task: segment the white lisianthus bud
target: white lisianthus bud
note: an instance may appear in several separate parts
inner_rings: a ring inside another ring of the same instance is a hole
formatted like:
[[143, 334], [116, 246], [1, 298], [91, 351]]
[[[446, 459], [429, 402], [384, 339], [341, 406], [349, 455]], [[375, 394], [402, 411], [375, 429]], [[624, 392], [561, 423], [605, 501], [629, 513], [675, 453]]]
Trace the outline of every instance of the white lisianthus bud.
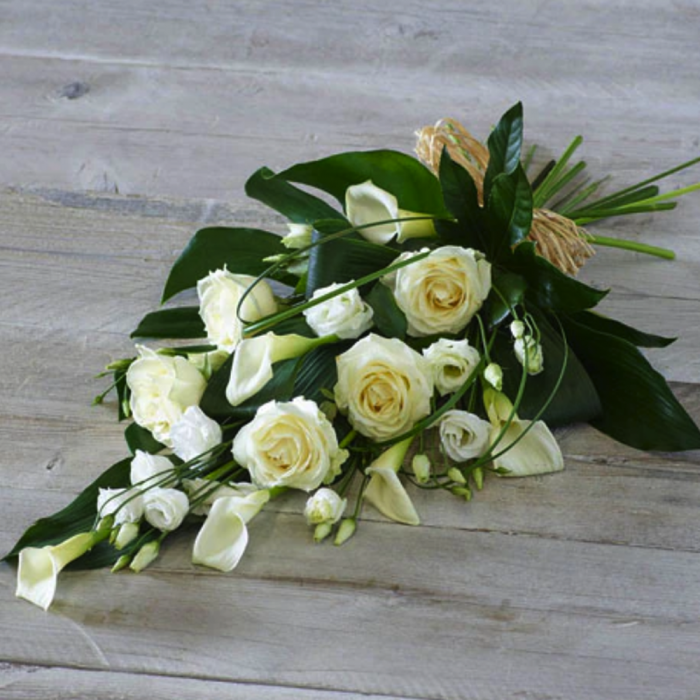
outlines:
[[431, 464], [429, 458], [426, 454], [415, 454], [412, 460], [412, 468], [417, 481], [422, 484], [426, 483], [429, 481], [431, 469]]
[[152, 432], [156, 440], [170, 447], [170, 431], [172, 424], [178, 420], [187, 407], [198, 404], [206, 387], [206, 382], [201, 373], [184, 358], [179, 356], [173, 357], [159, 354], [143, 346], [138, 346], [139, 358], [132, 363], [127, 371], [126, 380], [131, 391], [130, 406], [136, 423]]
[[[361, 299], [358, 289], [351, 289], [328, 300], [316, 306], [304, 310], [303, 314], [308, 324], [318, 336], [336, 335], [339, 339], [356, 339], [372, 327], [373, 323], [373, 309]], [[335, 283], [323, 288], [316, 289], [311, 297], [312, 301], [338, 289], [354, 280], [341, 284]]]
[[179, 527], [187, 514], [189, 509], [189, 502], [187, 496], [180, 490], [169, 488], [152, 488], [144, 493], [143, 499], [144, 503], [144, 515], [147, 522], [154, 527], [164, 532], [173, 531]]
[[246, 296], [241, 306], [239, 319], [239, 303], [245, 292], [257, 279], [249, 275], [234, 274], [224, 268], [211, 273], [197, 283], [197, 290], [200, 302], [200, 315], [205, 324], [208, 340], [219, 349], [232, 352], [241, 340], [244, 325], [258, 320], [277, 311], [278, 306], [269, 284], [263, 280], [259, 281]]
[[191, 406], [186, 409], [181, 419], [171, 426], [171, 437], [174, 453], [186, 462], [210, 450], [222, 442], [222, 430], [218, 423], [210, 418], [197, 406]]
[[323, 483], [330, 483], [340, 472], [341, 465], [348, 458], [348, 452], [339, 448], [336, 435], [332, 425], [314, 402], [297, 397], [290, 402], [270, 401], [259, 408], [253, 421], [242, 427], [234, 439], [233, 448], [234, 459], [242, 466], [248, 469], [255, 484], [264, 488], [283, 486], [311, 492]]
[[[376, 222], [393, 219], [413, 217], [422, 217], [426, 215], [399, 209], [397, 198], [390, 193], [374, 185], [371, 180], [349, 187], [346, 191], [345, 201], [347, 219], [355, 226], [362, 226]], [[399, 244], [409, 238], [422, 237], [431, 237], [435, 235], [435, 230], [432, 220], [423, 218], [413, 221], [391, 222], [365, 228], [358, 231], [362, 236], [373, 243], [383, 245], [389, 243], [397, 234]]]
[[143, 516], [144, 510], [143, 498], [138, 490], [133, 488], [129, 489], [124, 488], [118, 489], [106, 489], [100, 488], [98, 493], [97, 504], [97, 511], [100, 517], [104, 518], [107, 516], [114, 515], [114, 524], [119, 525], [126, 523], [138, 523]]
[[461, 485], [466, 485], [466, 479], [462, 471], [454, 467], [447, 470], [447, 476], [454, 482]]
[[157, 559], [159, 554], [160, 544], [158, 540], [154, 540], [143, 545], [134, 557], [129, 565], [129, 566], [135, 573], [139, 573]]
[[422, 351], [424, 356], [429, 362], [436, 387], [441, 396], [454, 392], [461, 387], [480, 362], [480, 356], [476, 348], [472, 347], [466, 339], [458, 341], [445, 338], [441, 338]]
[[[505, 452], [492, 460], [494, 468], [508, 471], [507, 476], [518, 477], [560, 471], [564, 469], [563, 457], [559, 446], [551, 432], [542, 420], [532, 424], [532, 421], [519, 419], [515, 413], [508, 425], [508, 420], [512, 412], [513, 406], [509, 399], [504, 394], [487, 388], [484, 392], [484, 403], [492, 426], [490, 438], [494, 453]], [[496, 446], [495, 441], [505, 426], [505, 433]]]
[[314, 339], [295, 334], [279, 336], [271, 332], [262, 335], [242, 340], [235, 351], [228, 385], [226, 391], [227, 400], [233, 406], [237, 406], [254, 395], [268, 383], [273, 376], [272, 364], [303, 355], [326, 341], [326, 339]]
[[124, 523], [119, 528], [114, 543], [114, 547], [119, 550], [122, 549], [132, 542], [138, 535], [139, 531], [139, 523]]
[[172, 462], [166, 457], [158, 455], [152, 455], [141, 450], [136, 450], [130, 469], [130, 477], [132, 485], [137, 485], [142, 489], [146, 489], [157, 484], [165, 479], [166, 477], [175, 475], [174, 468]]
[[334, 542], [334, 546], [340, 546], [345, 543], [348, 539], [352, 537], [356, 530], [357, 524], [355, 518], [345, 518], [340, 524], [338, 528]]
[[510, 329], [512, 336], [516, 339], [522, 338], [524, 336], [526, 328], [524, 323], [519, 320], [514, 320], [510, 325]]
[[408, 438], [384, 451], [366, 470], [366, 475], [371, 477], [364, 493], [364, 499], [370, 503], [385, 516], [400, 523], [415, 525], [420, 524], [420, 519], [397, 474], [412, 440]]
[[312, 240], [313, 227], [309, 224], [293, 223], [287, 223], [289, 233], [281, 239], [282, 244], [288, 249], [298, 249], [303, 248], [311, 244]]
[[543, 353], [541, 344], [537, 343], [533, 336], [529, 335], [525, 335], [514, 342], [514, 351], [517, 359], [530, 375], [536, 375], [543, 371]]
[[430, 414], [430, 399], [433, 393], [433, 379], [427, 360], [399, 339], [387, 339], [372, 333], [357, 342], [347, 351], [336, 358], [338, 373], [338, 382], [335, 387], [336, 402], [340, 410], [348, 413], [348, 419], [354, 429], [366, 436], [379, 441], [391, 439], [411, 429], [415, 423]]
[[315, 526], [314, 533], [313, 537], [315, 542], [319, 543], [328, 537], [332, 531], [333, 525], [328, 522], [322, 522]]
[[499, 392], [502, 388], [503, 378], [503, 371], [500, 365], [492, 362], [485, 368], [483, 375], [484, 379], [495, 389]]
[[[407, 334], [416, 337], [447, 333], [458, 333], [464, 329], [481, 307], [488, 295], [491, 287], [491, 265], [480, 252], [456, 246], [443, 246], [430, 252], [428, 256], [399, 269], [383, 278], [382, 282], [392, 289], [397, 304], [406, 316], [408, 324]], [[400, 255], [398, 261], [410, 259], [418, 253], [411, 252]], [[427, 248], [419, 252], [427, 252]]]
[[342, 498], [334, 491], [328, 488], [321, 488], [312, 495], [307, 501], [304, 511], [304, 515], [309, 525], [317, 525], [323, 523], [334, 524], [339, 521], [343, 514], [347, 504], [347, 500]]
[[474, 414], [459, 410], [450, 410], [445, 413], [440, 420], [439, 427], [439, 432], [442, 450], [452, 459], [459, 463], [481, 456], [485, 452], [489, 442], [490, 431], [491, 425]]

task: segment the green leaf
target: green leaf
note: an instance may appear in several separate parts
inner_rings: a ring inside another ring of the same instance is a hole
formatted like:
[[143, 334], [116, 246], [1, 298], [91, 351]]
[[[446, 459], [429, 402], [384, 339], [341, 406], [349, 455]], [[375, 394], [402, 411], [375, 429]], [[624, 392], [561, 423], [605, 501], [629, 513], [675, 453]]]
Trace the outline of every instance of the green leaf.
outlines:
[[584, 311], [577, 314], [573, 314], [572, 318], [578, 323], [598, 332], [610, 334], [639, 347], [654, 348], [663, 348], [675, 342], [676, 338], [672, 338], [646, 333], [620, 322], [602, 315], [597, 312]]
[[[213, 271], [227, 266], [230, 272], [257, 276], [265, 272], [270, 264], [263, 262], [263, 258], [288, 252], [281, 243], [281, 238], [269, 232], [257, 229], [213, 227], [202, 229], [194, 235], [171, 269], [163, 294], [162, 302], [166, 301], [177, 293], [196, 286], [197, 282]], [[296, 282], [296, 278], [284, 273], [277, 279], [293, 286]]]
[[131, 414], [130, 401], [131, 391], [127, 383], [126, 378], [128, 368], [122, 368], [114, 371], [114, 376], [118, 402], [118, 420], [121, 421], [130, 418]]
[[155, 454], [165, 449], [165, 445], [158, 442], [152, 435], [150, 431], [134, 422], [129, 425], [125, 431], [125, 439], [131, 453], [135, 454], [136, 450], [141, 450], [150, 454]]
[[[600, 415], [601, 405], [596, 389], [590, 377], [574, 352], [569, 348], [565, 373], [557, 392], [541, 418], [551, 427], [563, 426], [575, 422], [586, 422]], [[540, 330], [544, 362], [544, 369], [540, 374], [527, 377], [525, 393], [518, 414], [524, 418], [532, 418], [537, 414], [555, 386], [561, 372], [564, 355], [564, 340], [542, 313], [534, 309], [530, 310]], [[504, 369], [504, 392], [513, 399], [517, 392], [522, 373], [522, 367], [515, 356], [513, 349], [513, 340], [508, 333], [500, 332], [492, 352], [494, 358]]]
[[[310, 250], [307, 278], [306, 294], [309, 299], [315, 290], [337, 283], [346, 283], [352, 280], [357, 280], [367, 275], [378, 271], [392, 263], [398, 255], [398, 251], [392, 248], [375, 244], [360, 238], [343, 237], [319, 244]], [[314, 232], [314, 241], [323, 239], [322, 233]]]
[[527, 289], [527, 283], [521, 275], [514, 273], [506, 272], [494, 267], [492, 271], [492, 288], [488, 298], [487, 307], [487, 321], [490, 327], [494, 327], [506, 319], [511, 314], [511, 309], [522, 303]]
[[254, 173], [245, 184], [245, 191], [248, 196], [261, 202], [282, 214], [294, 222], [311, 224], [319, 219], [343, 219], [343, 216], [324, 201], [295, 187], [285, 180], [279, 177], [267, 167], [263, 167]]
[[436, 221], [435, 225], [439, 236], [444, 244], [475, 248], [481, 250], [487, 250], [483, 238], [484, 225], [482, 208], [479, 204], [478, 193], [475, 183], [468, 171], [452, 160], [446, 148], [444, 148], [441, 156], [439, 176], [445, 204], [458, 222]]
[[315, 161], [298, 164], [280, 173], [276, 177], [314, 187], [332, 195], [344, 206], [346, 191], [348, 187], [370, 180], [377, 186], [393, 194], [397, 199], [400, 208], [418, 213], [450, 216], [445, 208], [438, 179], [416, 159], [400, 152], [389, 150], [377, 150], [361, 152], [346, 152]]
[[593, 381], [601, 401], [603, 410], [600, 417], [591, 421], [592, 425], [616, 440], [633, 447], [644, 450], [680, 451], [700, 448], [700, 430], [674, 396], [662, 375], [655, 370], [633, 344], [616, 336], [590, 328], [569, 317], [562, 319], [570, 343]]
[[365, 300], [372, 308], [374, 312], [373, 320], [378, 329], [384, 337], [405, 339], [407, 328], [407, 320], [405, 315], [398, 306], [391, 290], [381, 282], [377, 282], [372, 289], [366, 296]]
[[205, 326], [199, 314], [199, 306], [164, 309], [149, 313], [141, 321], [138, 326], [131, 334], [131, 338], [165, 338], [182, 339], [201, 338], [206, 337]]
[[488, 201], [492, 184], [498, 175], [512, 173], [520, 162], [523, 131], [523, 114], [522, 105], [519, 101], [505, 113], [489, 136], [487, 143], [489, 151], [489, 161], [484, 180], [484, 200]]
[[337, 374], [336, 357], [350, 347], [354, 341], [344, 341], [342, 342], [321, 346], [310, 352], [304, 357], [295, 380], [293, 394], [320, 403], [327, 399], [323, 396], [323, 388], [332, 392], [337, 382]]
[[597, 290], [568, 276], [535, 252], [535, 243], [526, 241], [519, 244], [512, 253], [508, 252], [503, 262], [506, 268], [523, 276], [528, 284], [526, 300], [546, 311], [557, 311], [573, 313], [594, 307], [604, 298], [609, 290]]
[[234, 355], [231, 355], [221, 367], [211, 378], [200, 402], [200, 407], [205, 414], [216, 420], [230, 418], [246, 420], [253, 418], [258, 408], [263, 404], [271, 400], [286, 401], [291, 398], [294, 387], [295, 377], [300, 365], [301, 358], [286, 360], [273, 364], [273, 377], [257, 394], [238, 406], [231, 406], [226, 397], [226, 388], [230, 378]]
[[532, 221], [532, 210], [533, 206], [532, 193], [529, 182], [522, 167], [518, 164], [512, 173], [499, 175], [494, 179], [490, 194], [487, 201], [487, 217], [489, 222], [490, 242], [491, 250], [497, 253], [492, 255], [492, 259], [496, 258], [499, 251], [517, 244], [528, 235]]
[[[22, 548], [29, 547], [39, 547], [58, 544], [76, 534], [90, 531], [95, 523], [97, 508], [97, 497], [100, 488], [123, 488], [130, 485], [130, 472], [131, 456], [114, 464], [104, 472], [75, 498], [68, 506], [50, 516], [40, 519], [30, 526], [3, 560], [8, 560], [16, 558]], [[94, 550], [77, 561], [77, 568], [90, 568], [89, 559], [98, 548]]]

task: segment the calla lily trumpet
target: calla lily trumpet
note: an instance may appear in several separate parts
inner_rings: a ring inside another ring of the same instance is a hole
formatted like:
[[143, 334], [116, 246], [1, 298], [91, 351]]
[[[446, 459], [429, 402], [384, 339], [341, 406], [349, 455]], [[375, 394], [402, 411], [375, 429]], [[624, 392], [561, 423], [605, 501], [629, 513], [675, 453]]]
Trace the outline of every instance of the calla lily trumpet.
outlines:
[[[348, 220], [355, 226], [363, 226], [376, 221], [414, 217], [423, 217], [427, 215], [408, 211], [399, 208], [397, 198], [390, 193], [378, 187], [369, 181], [351, 186], [346, 191], [345, 203]], [[424, 238], [436, 236], [436, 232], [432, 220], [423, 218], [387, 223], [360, 229], [359, 233], [372, 243], [383, 245], [388, 244], [396, 235], [399, 243], [411, 238]]]
[[370, 503], [385, 516], [397, 522], [412, 525], [420, 525], [420, 519], [411, 500], [400, 481], [397, 473], [412, 442], [412, 437], [407, 439], [391, 447], [384, 452], [367, 468], [366, 474], [371, 477], [364, 494], [364, 499]]
[[490, 439], [492, 446], [505, 425], [505, 431], [501, 439], [493, 449], [496, 456], [500, 451], [507, 450], [493, 460], [493, 467], [508, 470], [506, 476], [519, 477], [557, 472], [564, 469], [563, 455], [559, 446], [550, 430], [543, 421], [534, 422], [520, 419], [515, 412], [509, 424], [508, 420], [513, 412], [513, 405], [505, 394], [487, 388], [484, 393], [484, 403], [492, 426]]

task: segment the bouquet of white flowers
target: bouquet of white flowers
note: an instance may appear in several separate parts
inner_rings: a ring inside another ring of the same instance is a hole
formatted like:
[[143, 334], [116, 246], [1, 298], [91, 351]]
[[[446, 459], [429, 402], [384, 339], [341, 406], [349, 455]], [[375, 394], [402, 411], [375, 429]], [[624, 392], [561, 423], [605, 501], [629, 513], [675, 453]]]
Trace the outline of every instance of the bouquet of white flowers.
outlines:
[[[581, 227], [602, 218], [673, 208], [673, 198], [700, 186], [661, 195], [653, 182], [700, 160], [691, 161], [636, 185], [591, 201], [600, 183], [576, 182], [584, 164], [568, 165], [581, 137], [532, 180], [527, 174], [534, 149], [521, 161], [522, 107], [518, 103], [503, 116], [483, 146], [455, 121], [445, 120], [419, 132], [418, 159], [393, 151], [349, 152], [294, 166], [278, 174], [262, 167], [247, 181], [246, 193], [290, 219], [287, 236], [250, 228], [208, 228], [198, 231], [170, 270], [162, 301], [196, 288], [198, 306], [171, 306], [146, 315], [132, 335], [137, 338], [190, 340], [155, 349], [138, 344], [136, 357], [116, 361], [106, 368], [114, 383], [96, 401], [116, 389], [120, 420], [132, 419], [124, 433], [132, 455], [110, 467], [63, 510], [32, 525], [5, 558], [19, 560], [17, 595], [47, 609], [54, 597], [58, 573], [66, 566], [141, 570], [157, 557], [161, 541], [182, 525], [198, 524], [192, 562], [224, 571], [233, 570], [246, 550], [249, 523], [269, 500], [293, 488], [310, 494], [303, 512], [317, 543], [330, 537], [339, 546], [353, 535], [365, 503], [396, 522], [415, 525], [421, 522], [404, 484], [449, 493], [468, 502], [489, 475], [517, 477], [563, 470], [563, 457], [550, 428], [582, 421], [631, 446], [647, 450], [684, 450], [700, 447], [700, 431], [637, 347], [663, 347], [673, 340], [645, 333], [593, 311], [605, 293], [572, 277], [598, 245], [612, 245], [670, 258], [670, 251], [596, 236]], [[296, 185], [318, 189], [340, 202], [340, 209]]]

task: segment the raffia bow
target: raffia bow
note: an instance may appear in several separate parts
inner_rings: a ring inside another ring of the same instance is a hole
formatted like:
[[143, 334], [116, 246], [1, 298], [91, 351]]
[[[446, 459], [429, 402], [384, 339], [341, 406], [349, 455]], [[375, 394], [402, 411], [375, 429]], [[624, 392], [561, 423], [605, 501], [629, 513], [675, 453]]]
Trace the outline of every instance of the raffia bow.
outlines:
[[[488, 165], [489, 153], [487, 147], [470, 134], [457, 120], [446, 118], [438, 121], [434, 127], [427, 126], [416, 132], [418, 139], [415, 150], [420, 160], [437, 174], [443, 148], [447, 148], [450, 157], [466, 169], [476, 184], [480, 203], [483, 204], [483, 179]], [[534, 210], [532, 224], [528, 238], [536, 243], [536, 249], [539, 254], [565, 273], [575, 275], [587, 260], [596, 253], [588, 241], [588, 235], [585, 230], [566, 217], [548, 209], [540, 208]]]

